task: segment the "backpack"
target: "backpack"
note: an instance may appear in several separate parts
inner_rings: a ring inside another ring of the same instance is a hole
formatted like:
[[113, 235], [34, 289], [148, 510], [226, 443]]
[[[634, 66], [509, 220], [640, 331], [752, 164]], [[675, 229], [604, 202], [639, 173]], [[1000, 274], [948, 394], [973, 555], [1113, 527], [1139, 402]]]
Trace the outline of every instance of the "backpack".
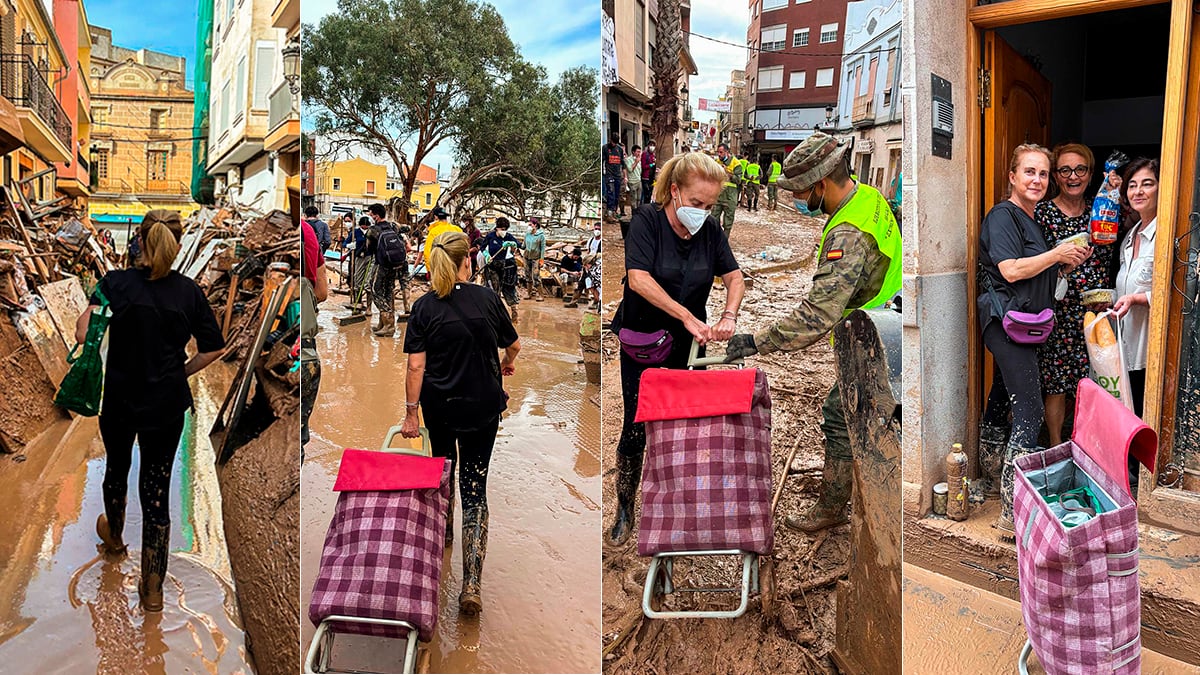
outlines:
[[403, 267], [407, 261], [407, 247], [403, 238], [393, 224], [388, 223], [385, 225], [381, 224], [376, 250], [376, 261], [379, 265], [390, 268]]

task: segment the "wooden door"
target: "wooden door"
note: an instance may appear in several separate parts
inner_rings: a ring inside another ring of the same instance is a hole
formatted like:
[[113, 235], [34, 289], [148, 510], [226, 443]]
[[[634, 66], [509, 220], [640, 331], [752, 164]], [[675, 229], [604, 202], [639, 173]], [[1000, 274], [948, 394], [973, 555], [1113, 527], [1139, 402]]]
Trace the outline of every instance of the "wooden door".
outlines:
[[[1009, 191], [1009, 166], [1013, 149], [1024, 143], [1035, 143], [1048, 147], [1050, 139], [1050, 112], [1052, 84], [1027, 60], [992, 30], [984, 34], [982, 59], [983, 109], [983, 185], [982, 216], [994, 205], [1007, 198]], [[981, 365], [975, 376], [977, 385], [974, 409], [983, 412], [992, 382], [992, 357], [983, 346], [981, 338], [977, 335], [978, 347], [974, 353], [982, 357], [972, 361]], [[969, 297], [976, 298], [973, 273], [968, 275], [968, 283], [972, 290]]]

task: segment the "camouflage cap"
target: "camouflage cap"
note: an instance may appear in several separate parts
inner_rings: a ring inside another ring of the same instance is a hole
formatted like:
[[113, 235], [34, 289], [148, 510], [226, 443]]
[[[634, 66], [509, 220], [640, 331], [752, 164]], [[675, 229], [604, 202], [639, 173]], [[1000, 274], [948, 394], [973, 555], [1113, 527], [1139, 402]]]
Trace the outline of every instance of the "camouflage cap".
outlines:
[[791, 151], [782, 163], [782, 176], [776, 181], [779, 188], [795, 192], [807, 190], [823, 178], [829, 175], [843, 158], [849, 148], [849, 144], [843, 144], [830, 135], [820, 131], [816, 131]]

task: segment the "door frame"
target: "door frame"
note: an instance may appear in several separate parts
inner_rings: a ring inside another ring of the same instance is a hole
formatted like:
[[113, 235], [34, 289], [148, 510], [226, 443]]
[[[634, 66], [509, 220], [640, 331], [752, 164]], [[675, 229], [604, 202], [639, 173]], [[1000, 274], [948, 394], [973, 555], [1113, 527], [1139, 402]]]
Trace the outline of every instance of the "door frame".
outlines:
[[[1156, 488], [1159, 468], [1170, 460], [1174, 433], [1175, 407], [1179, 367], [1182, 300], [1171, 293], [1175, 238], [1185, 233], [1188, 213], [1193, 209], [1190, 186], [1195, 177], [1200, 120], [1200, 85], [1188, 92], [1189, 70], [1194, 79], [1200, 75], [1200, 15], [1193, 13], [1194, 0], [1010, 0], [1000, 3], [966, 8], [969, 27], [966, 98], [972, 109], [966, 124], [966, 163], [973, 173], [967, 189], [967, 217], [968, 361], [969, 365], [967, 447], [977, 448], [983, 397], [983, 376], [980, 366], [984, 350], [974, 298], [978, 295], [975, 273], [978, 263], [977, 241], [983, 216], [984, 178], [989, 172], [983, 165], [984, 117], [980, 101], [982, 81], [977, 77], [984, 57], [985, 32], [996, 28], [1160, 4], [1171, 5], [1159, 189], [1160, 204], [1178, 204], [1176, 209], [1160, 209], [1152, 295], [1144, 419], [1159, 435], [1159, 457], [1149, 478], [1144, 473], [1139, 487], [1141, 519], [1156, 522], [1174, 529], [1200, 534], [1200, 525], [1194, 515], [1200, 510], [1200, 494], [1165, 488]], [[1184, 147], [1193, 149], [1185, 158]]]

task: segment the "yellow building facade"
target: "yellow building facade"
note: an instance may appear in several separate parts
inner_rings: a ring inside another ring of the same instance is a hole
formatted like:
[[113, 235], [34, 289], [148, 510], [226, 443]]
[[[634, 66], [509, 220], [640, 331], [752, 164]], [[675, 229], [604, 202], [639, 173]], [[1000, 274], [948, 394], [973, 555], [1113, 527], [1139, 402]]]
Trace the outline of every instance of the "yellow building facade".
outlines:
[[[314, 203], [323, 216], [350, 211], [361, 212], [371, 203], [386, 202], [393, 197], [403, 196], [403, 182], [398, 178], [388, 176], [387, 167], [357, 157], [349, 160], [332, 162], [317, 162], [315, 166]], [[419, 169], [412, 196], [415, 206], [409, 210], [413, 215], [418, 216], [432, 209], [437, 203], [441, 193], [435, 169], [422, 165]]]
[[186, 67], [184, 58], [143, 50], [130, 50], [113, 45], [111, 30], [92, 25], [91, 110], [92, 123], [90, 148], [94, 189], [90, 213], [95, 222], [118, 224], [137, 221], [150, 209], [168, 209], [180, 212], [185, 217], [199, 207], [191, 201], [193, 93], [184, 86]]

